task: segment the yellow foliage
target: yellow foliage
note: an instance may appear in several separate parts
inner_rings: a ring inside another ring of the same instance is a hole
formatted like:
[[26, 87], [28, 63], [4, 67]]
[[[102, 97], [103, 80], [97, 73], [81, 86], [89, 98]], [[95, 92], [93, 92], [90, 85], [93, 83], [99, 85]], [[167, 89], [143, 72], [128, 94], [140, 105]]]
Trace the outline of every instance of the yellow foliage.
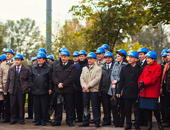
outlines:
[[115, 52], [120, 49], [124, 49], [128, 52], [129, 51], [136, 51], [140, 48], [146, 47], [147, 48], [151, 50], [154, 48], [151, 46], [146, 45], [148, 44], [142, 44], [138, 42], [133, 43], [131, 42], [125, 42], [127, 43], [123, 43], [116, 46], [115, 47], [113, 50], [113, 52]]

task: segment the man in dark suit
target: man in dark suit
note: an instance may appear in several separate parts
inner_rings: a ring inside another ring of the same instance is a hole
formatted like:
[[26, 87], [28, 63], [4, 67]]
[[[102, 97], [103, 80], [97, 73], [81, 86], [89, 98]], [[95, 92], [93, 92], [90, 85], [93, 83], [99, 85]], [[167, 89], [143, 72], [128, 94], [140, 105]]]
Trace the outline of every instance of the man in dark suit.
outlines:
[[[144, 111], [140, 109], [136, 106], [138, 106], [138, 104], [136, 104], [135, 109], [135, 117], [136, 121], [135, 122], [136, 124], [140, 124], [142, 126], [147, 126], [147, 120], [145, 116]], [[138, 64], [142, 69], [147, 65], [146, 58], [146, 56], [145, 56], [148, 51], [149, 53], [149, 49], [147, 48], [140, 48], [138, 51], [139, 55], [139, 59]]]
[[[75, 116], [74, 111], [74, 93], [75, 91], [73, 86], [75, 79], [75, 67], [73, 63], [69, 61], [69, 58], [70, 54], [68, 50], [65, 50], [60, 53], [61, 57], [60, 56], [61, 60], [60, 63], [55, 63], [53, 66], [53, 83], [55, 86], [55, 91], [57, 102], [56, 100], [55, 113], [55, 120], [52, 125], [54, 126], [58, 126], [61, 125], [63, 108], [63, 105], [65, 105], [66, 115], [66, 122], [68, 126], [74, 126], [74, 120]], [[64, 104], [63, 102], [64, 100]]]
[[146, 56], [145, 56], [148, 51], [149, 53], [149, 49], [145, 48], [140, 48], [138, 51], [139, 55], [139, 59], [138, 64], [143, 68], [147, 65], [146, 58]]
[[15, 60], [15, 64], [9, 69], [7, 81], [6, 92], [9, 92], [10, 96], [10, 102], [11, 120], [10, 124], [14, 124], [18, 122], [21, 124], [24, 124], [24, 116], [25, 112], [24, 111], [25, 97], [25, 93], [28, 92], [30, 81], [30, 73], [29, 68], [24, 65], [23, 64], [24, 57], [20, 54], [16, 54], [14, 58]]
[[[140, 75], [141, 69], [139, 65], [137, 64], [138, 58], [138, 52], [134, 51], [130, 51], [128, 55], [128, 65], [124, 66], [121, 71], [120, 74], [120, 79], [119, 86], [116, 93], [116, 95], [119, 99], [122, 95], [122, 97], [124, 101], [124, 115], [126, 119], [126, 123], [125, 130], [131, 129], [132, 125], [132, 120], [131, 118], [133, 105], [134, 105], [138, 97], [139, 92], [138, 87], [138, 79]], [[139, 130], [139, 126], [135, 126], [136, 130]]]

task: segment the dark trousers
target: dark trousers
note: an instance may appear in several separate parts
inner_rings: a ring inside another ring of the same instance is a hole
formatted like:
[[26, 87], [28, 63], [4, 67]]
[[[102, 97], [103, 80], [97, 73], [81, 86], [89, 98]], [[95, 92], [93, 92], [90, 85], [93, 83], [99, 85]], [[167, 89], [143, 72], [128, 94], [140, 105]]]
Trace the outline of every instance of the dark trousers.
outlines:
[[163, 97], [162, 95], [160, 99], [161, 99], [160, 105], [162, 117], [163, 122], [165, 122], [170, 123], [170, 93], [168, 94], [167, 92]]
[[69, 123], [73, 123], [75, 115], [74, 110], [74, 94], [72, 93], [65, 93], [60, 95], [64, 98], [64, 103], [60, 102], [62, 103], [57, 103], [55, 106], [55, 122], [60, 123], [61, 123], [62, 119], [63, 108], [65, 108], [66, 112], [66, 122]]
[[75, 102], [75, 119], [79, 120], [77, 121], [82, 121], [83, 117], [83, 96], [82, 92], [78, 91], [76, 91], [75, 94], [74, 98]]
[[111, 123], [111, 96], [110, 96], [107, 94], [103, 92], [101, 92], [101, 97], [100, 98], [103, 109], [104, 117], [103, 118], [103, 122], [107, 123]]
[[25, 94], [20, 93], [22, 92], [17, 92], [15, 95], [11, 94], [10, 97], [10, 107], [11, 117], [11, 121], [15, 121], [19, 120], [20, 121], [24, 121], [24, 116], [25, 112], [24, 108], [25, 102]]
[[33, 117], [33, 96], [30, 91], [28, 94], [28, 118], [32, 119]]
[[99, 97], [99, 93], [97, 92], [90, 92], [86, 93], [83, 93], [83, 107], [84, 105], [83, 110], [84, 108], [83, 115], [83, 123], [85, 123], [89, 124], [90, 116], [90, 109], [89, 111], [90, 107], [90, 101], [92, 106], [92, 111], [95, 125], [96, 124], [99, 124], [100, 122], [100, 106]]
[[0, 121], [2, 117], [3, 107], [3, 100], [0, 100]]
[[132, 115], [132, 111], [134, 104], [135, 106], [136, 99], [124, 99], [124, 115], [126, 120], [126, 124], [128, 125], [132, 125], [132, 118], [131, 120]]
[[10, 95], [8, 94], [4, 96], [3, 109], [3, 116], [5, 121], [10, 121]]
[[35, 121], [38, 122], [46, 122], [47, 121], [48, 109], [48, 95], [34, 95], [33, 98], [33, 105], [35, 116]]

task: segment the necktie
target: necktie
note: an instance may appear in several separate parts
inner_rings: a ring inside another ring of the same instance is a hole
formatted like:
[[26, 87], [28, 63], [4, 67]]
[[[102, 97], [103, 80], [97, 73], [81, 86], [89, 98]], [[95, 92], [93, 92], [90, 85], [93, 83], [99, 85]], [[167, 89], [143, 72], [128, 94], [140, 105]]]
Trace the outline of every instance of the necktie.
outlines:
[[17, 66], [16, 71], [19, 75], [20, 69], [19, 71], [19, 67], [18, 68]]
[[109, 70], [110, 66], [109, 68], [109, 64], [107, 64], [107, 70]]

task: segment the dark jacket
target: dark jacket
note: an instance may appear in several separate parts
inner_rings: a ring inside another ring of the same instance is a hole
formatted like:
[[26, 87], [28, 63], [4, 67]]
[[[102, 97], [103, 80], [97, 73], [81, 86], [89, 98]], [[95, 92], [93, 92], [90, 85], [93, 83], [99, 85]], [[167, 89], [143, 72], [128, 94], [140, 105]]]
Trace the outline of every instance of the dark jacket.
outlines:
[[[74, 92], [74, 88], [73, 85], [75, 80], [75, 76], [76, 72], [74, 64], [73, 65], [71, 61], [70, 61], [66, 64], [68, 65], [63, 65], [60, 61], [59, 65], [58, 63], [53, 65], [53, 73], [52, 75], [53, 83], [55, 87], [55, 92], [58, 93], [72, 93]], [[63, 83], [64, 88], [58, 88], [58, 84], [61, 83]]]
[[111, 84], [111, 76], [112, 68], [114, 63], [112, 62], [111, 66], [108, 70], [106, 67], [106, 63], [105, 62], [102, 68], [102, 77], [100, 83], [100, 90], [99, 88], [100, 92], [108, 93], [109, 88]]
[[147, 61], [145, 60], [143, 64], [140, 60], [136, 63], [141, 67], [142, 71], [143, 69], [147, 64]]
[[79, 63], [75, 64], [74, 63], [75, 68], [75, 72], [76, 70], [75, 75], [74, 88], [76, 91], [82, 92], [82, 88], [80, 82], [80, 78], [82, 70], [82, 68], [81, 68]]
[[169, 68], [166, 74], [166, 89], [169, 94], [170, 94], [170, 68]]
[[[22, 65], [19, 76], [20, 84], [19, 82], [20, 86], [20, 89], [23, 94], [27, 92], [28, 92], [29, 88], [31, 87], [30, 82], [31, 84], [30, 80], [31, 82], [30, 76], [30, 72], [29, 68], [24, 65]], [[16, 80], [16, 67], [15, 65], [11, 67], [8, 72], [7, 84], [5, 92], [9, 92], [10, 94], [14, 94], [15, 85], [16, 83], [15, 84]]]
[[118, 94], [121, 94], [122, 93], [123, 98], [137, 98], [138, 96], [138, 79], [140, 75], [141, 71], [141, 67], [138, 64], [134, 67], [133, 67], [129, 64], [125, 66], [124, 66], [121, 71], [120, 74], [120, 81], [118, 85], [119, 85], [117, 91]]
[[52, 70], [48, 64], [46, 63], [44, 63], [41, 67], [37, 64], [33, 65], [32, 68], [32, 77], [31, 75], [32, 81], [32, 86], [31, 91], [33, 95], [44, 95], [48, 94], [48, 91], [53, 89], [52, 86]]

